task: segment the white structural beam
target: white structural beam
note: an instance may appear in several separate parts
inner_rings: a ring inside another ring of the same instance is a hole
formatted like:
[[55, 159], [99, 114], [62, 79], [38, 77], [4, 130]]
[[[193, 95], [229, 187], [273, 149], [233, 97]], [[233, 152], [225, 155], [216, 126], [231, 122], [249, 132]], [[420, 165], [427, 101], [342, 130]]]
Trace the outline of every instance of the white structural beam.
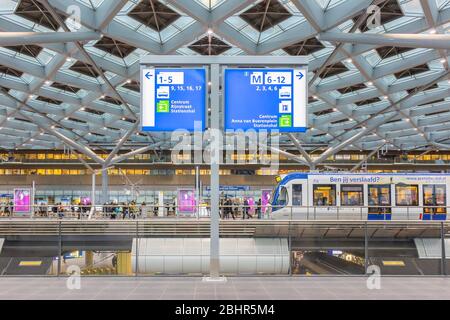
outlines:
[[154, 150], [154, 149], [159, 147], [165, 143], [161, 141], [148, 146], [143, 147], [121, 155], [117, 156], [110, 160], [109, 164], [107, 165], [112, 165], [118, 163], [136, 155], [144, 153], [150, 150]]
[[96, 9], [95, 14], [95, 20], [96, 30], [103, 30], [114, 18], [117, 14], [124, 6], [129, 0], [109, 0], [107, 1], [103, 1], [100, 6]]
[[38, 44], [57, 43], [62, 43], [78, 41], [86, 41], [97, 40], [101, 38], [100, 33], [94, 32], [27, 32], [0, 32], [0, 46], [9, 46], [26, 45], [40, 43]]
[[313, 168], [314, 164], [310, 156], [309, 155], [298, 140], [292, 133], [288, 133], [287, 135], [291, 140], [296, 147], [305, 159], [309, 166]]
[[256, 44], [225, 22], [226, 19], [239, 12], [255, 2], [252, 0], [230, 0], [223, 3], [213, 10], [212, 11], [208, 10], [196, 2], [189, 0], [167, 0], [172, 6], [194, 18], [197, 22], [202, 24], [203, 28], [195, 24], [185, 31], [192, 31], [191, 35], [183, 39], [177, 37], [175, 41], [171, 42], [164, 46], [163, 52], [171, 53], [173, 47], [183, 45], [193, 41], [197, 37], [204, 33], [210, 28], [214, 33], [223, 38], [228, 42], [240, 48], [249, 54], [256, 54]]
[[390, 33], [384, 34], [368, 34], [366, 33], [362, 34], [335, 32], [325, 32], [318, 35], [319, 40], [333, 42], [343, 42], [357, 44], [370, 44], [380, 46], [395, 46], [400, 47], [421, 48], [444, 49], [450, 49], [450, 35], [446, 34], [394, 34]]
[[357, 164], [350, 170], [350, 172], [354, 172], [363, 164], [380, 150], [385, 144], [384, 143], [382, 144], [371, 152], [366, 156]]

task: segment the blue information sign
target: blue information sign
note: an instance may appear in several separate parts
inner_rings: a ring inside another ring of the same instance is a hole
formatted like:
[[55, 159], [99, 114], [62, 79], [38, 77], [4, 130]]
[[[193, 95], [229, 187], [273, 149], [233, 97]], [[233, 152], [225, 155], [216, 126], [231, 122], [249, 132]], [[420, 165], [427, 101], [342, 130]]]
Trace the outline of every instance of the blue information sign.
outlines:
[[143, 131], [174, 131], [178, 129], [184, 129], [189, 131], [200, 130], [205, 130], [206, 124], [205, 117], [206, 95], [206, 73], [205, 69], [149, 69], [144, 68], [142, 71], [141, 79], [142, 86], [141, 91], [142, 95], [141, 108], [141, 123]]
[[305, 132], [307, 117], [306, 107], [307, 103], [307, 88], [306, 77], [307, 71], [304, 67], [296, 69], [226, 69], [224, 78], [225, 86], [224, 96], [225, 106], [225, 130], [252, 129], [257, 130], [278, 130], [282, 132]]

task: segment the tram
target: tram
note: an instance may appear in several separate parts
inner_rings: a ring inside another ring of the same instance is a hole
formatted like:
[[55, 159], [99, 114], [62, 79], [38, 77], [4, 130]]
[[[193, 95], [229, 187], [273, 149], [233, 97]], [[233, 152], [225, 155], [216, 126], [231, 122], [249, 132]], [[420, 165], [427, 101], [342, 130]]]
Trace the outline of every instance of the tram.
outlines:
[[448, 186], [450, 182], [450, 174], [419, 173], [389, 174], [343, 173], [291, 173], [278, 178], [279, 182], [274, 190], [271, 201], [271, 215], [273, 219], [326, 220], [447, 220], [446, 202], [450, 195]]

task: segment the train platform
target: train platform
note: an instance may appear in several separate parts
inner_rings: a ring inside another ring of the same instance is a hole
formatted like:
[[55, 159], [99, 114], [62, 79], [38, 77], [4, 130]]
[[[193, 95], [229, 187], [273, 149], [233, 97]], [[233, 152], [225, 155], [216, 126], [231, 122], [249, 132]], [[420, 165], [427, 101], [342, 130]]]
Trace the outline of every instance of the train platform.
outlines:
[[[336, 300], [421, 300], [450, 299], [450, 278], [444, 277], [381, 277], [379, 283], [379, 289], [369, 289], [367, 285], [368, 277], [330, 277], [231, 277], [224, 283], [205, 283], [198, 277], [116, 278], [106, 277], [81, 278], [80, 289], [67, 289], [67, 278], [33, 278], [0, 278], [0, 284], [1, 288], [0, 299], [29, 300], [45, 299], [60, 300], [216, 300], [307, 300], [313, 299]], [[376, 282], [368, 280], [372, 285]]]

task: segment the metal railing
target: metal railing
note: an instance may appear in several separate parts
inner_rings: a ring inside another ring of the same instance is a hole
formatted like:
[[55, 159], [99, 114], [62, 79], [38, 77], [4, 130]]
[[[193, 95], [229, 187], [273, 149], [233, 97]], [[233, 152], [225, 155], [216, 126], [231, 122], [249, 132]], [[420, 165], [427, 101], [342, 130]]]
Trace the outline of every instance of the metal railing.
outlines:
[[[450, 206], [269, 206], [264, 206], [236, 204], [219, 206], [219, 213], [222, 220], [297, 220], [301, 221], [330, 220], [346, 221], [393, 220], [419, 221], [426, 220], [447, 220], [447, 212], [450, 212]], [[76, 220], [101, 220], [110, 219], [114, 220], [157, 219], [208, 219], [211, 214], [210, 206], [206, 204], [192, 205], [117, 204], [113, 205], [33, 205], [28, 212], [16, 212], [14, 205], [0, 205], [0, 219], [53, 219]]]

